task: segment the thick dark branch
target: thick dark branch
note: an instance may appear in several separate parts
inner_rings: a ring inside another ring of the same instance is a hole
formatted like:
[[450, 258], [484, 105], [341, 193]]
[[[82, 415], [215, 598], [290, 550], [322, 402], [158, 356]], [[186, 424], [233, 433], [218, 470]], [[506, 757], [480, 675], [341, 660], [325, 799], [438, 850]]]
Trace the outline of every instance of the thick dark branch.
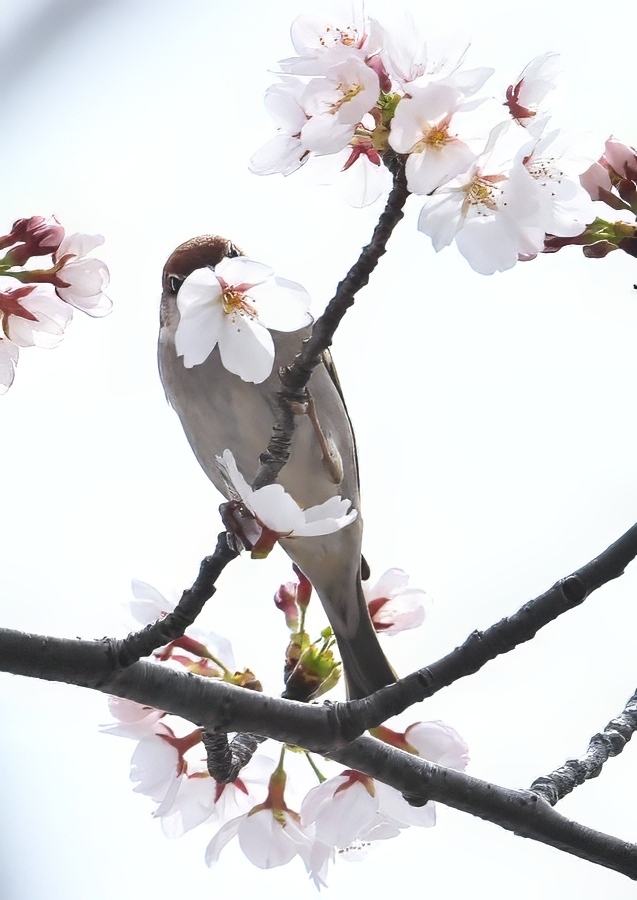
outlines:
[[478, 671], [489, 661], [532, 639], [539, 630], [564, 613], [578, 606], [594, 591], [608, 582], [622, 575], [626, 567], [637, 555], [637, 525], [633, 525], [626, 533], [594, 559], [570, 575], [560, 580], [545, 593], [528, 602], [515, 613], [483, 631], [474, 631], [462, 645], [435, 662], [385, 688], [364, 700], [349, 704], [339, 712], [346, 732], [357, 731], [362, 722], [369, 728], [427, 698], [456, 681]]
[[184, 591], [180, 600], [174, 611], [138, 632], [132, 633], [122, 640], [108, 639], [115, 670], [124, 668], [153, 653], [154, 650], [183, 636], [186, 628], [192, 625], [206, 603], [216, 591], [216, 581], [228, 563], [239, 555], [231, 535], [223, 532], [218, 535], [217, 545], [213, 554], [202, 561], [198, 576], [191, 588]]
[[613, 870], [637, 881], [637, 844], [626, 842], [571, 821], [559, 814], [545, 801], [530, 791], [508, 789], [428, 762], [382, 744], [371, 738], [360, 738], [348, 747], [333, 754], [332, 758], [349, 767], [358, 769], [410, 796], [424, 801], [436, 800], [454, 808], [477, 816], [515, 833]]
[[288, 458], [296, 419], [290, 404], [306, 400], [305, 390], [313, 370], [320, 363], [322, 353], [330, 347], [335, 332], [347, 310], [353, 305], [356, 293], [366, 285], [381, 256], [386, 252], [386, 245], [394, 229], [403, 216], [403, 208], [409, 195], [407, 188], [403, 159], [399, 157], [392, 157], [391, 166], [394, 182], [385, 207], [374, 230], [370, 243], [364, 247], [357, 261], [337, 287], [336, 293], [314, 325], [311, 335], [292, 364], [280, 372], [282, 387], [278, 394], [279, 411], [267, 451], [260, 455], [261, 466], [252, 484], [253, 488], [257, 489], [275, 481]]
[[609, 722], [602, 732], [592, 736], [586, 752], [581, 758], [567, 760], [565, 764], [546, 776], [541, 776], [534, 781], [529, 789], [542, 797], [550, 804], [554, 805], [586, 780], [597, 777], [601, 772], [603, 766], [610, 757], [619, 755], [622, 751], [637, 729], [637, 690], [629, 700], [621, 714]]
[[[5, 670], [91, 687], [180, 715], [212, 733], [228, 731], [250, 731], [330, 756], [349, 767], [358, 769], [421, 801], [435, 800], [480, 817], [520, 834], [637, 879], [637, 846], [599, 833], [565, 819], [546, 802], [530, 791], [513, 791], [429, 763], [369, 738], [359, 738], [346, 747], [332, 708], [269, 698], [257, 693], [145, 662], [139, 662], [109, 678], [100, 681], [100, 675], [110, 664], [103, 644], [96, 642], [66, 641], [0, 630], [0, 659]], [[80, 651], [73, 665], [70, 659], [72, 650]]]
[[[592, 591], [621, 574], [626, 566], [637, 554], [637, 524], [600, 555], [568, 577], [560, 581], [544, 594], [526, 604], [514, 615], [495, 624], [484, 632], [474, 632], [465, 643], [441, 659], [364, 699], [318, 707], [271, 698], [225, 684], [211, 684], [209, 689], [218, 691], [219, 703], [224, 712], [220, 720], [220, 730], [243, 731], [266, 734], [259, 723], [263, 721], [267, 727], [269, 715], [293, 722], [306, 737], [311, 723], [321, 732], [314, 737], [325, 753], [349, 743], [369, 729], [378, 725], [457, 680], [478, 670], [488, 661], [530, 639], [545, 625], [584, 600]], [[0, 671], [74, 684], [118, 693], [120, 681], [111, 651], [111, 643], [60, 639], [0, 629]], [[156, 702], [143, 699], [139, 701], [170, 711], [162, 694]], [[293, 733], [281, 739], [291, 743], [303, 744]], [[176, 712], [196, 722], [186, 711]]]

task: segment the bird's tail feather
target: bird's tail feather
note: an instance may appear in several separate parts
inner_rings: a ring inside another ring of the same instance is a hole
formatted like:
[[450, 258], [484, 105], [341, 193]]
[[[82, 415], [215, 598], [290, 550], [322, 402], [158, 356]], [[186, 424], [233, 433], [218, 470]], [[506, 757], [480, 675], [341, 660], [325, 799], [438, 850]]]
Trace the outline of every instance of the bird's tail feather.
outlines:
[[347, 690], [348, 699], [361, 699], [375, 692], [384, 686], [395, 682], [397, 678], [380, 645], [369, 615], [360, 580], [357, 580], [356, 586], [358, 607], [360, 611], [358, 624], [352, 636], [340, 636], [335, 632], [342, 661]]

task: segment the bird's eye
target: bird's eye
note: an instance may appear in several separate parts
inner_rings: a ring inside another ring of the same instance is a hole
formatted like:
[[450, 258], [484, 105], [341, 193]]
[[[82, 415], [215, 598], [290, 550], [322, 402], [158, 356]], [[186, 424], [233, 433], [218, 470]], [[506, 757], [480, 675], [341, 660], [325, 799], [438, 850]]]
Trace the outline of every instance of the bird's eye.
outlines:
[[228, 241], [226, 252], [226, 257], [231, 258], [235, 258], [241, 255], [241, 253], [235, 245]]
[[179, 275], [168, 275], [168, 282], [171, 292], [176, 294], [179, 290], [185, 280], [185, 276]]

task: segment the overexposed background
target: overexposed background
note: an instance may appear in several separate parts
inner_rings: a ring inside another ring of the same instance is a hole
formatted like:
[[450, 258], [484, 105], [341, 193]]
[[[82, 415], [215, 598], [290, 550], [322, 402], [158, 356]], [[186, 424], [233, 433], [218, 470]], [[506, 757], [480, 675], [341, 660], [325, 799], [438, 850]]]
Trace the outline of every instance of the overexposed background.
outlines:
[[[381, 206], [355, 211], [336, 192], [298, 176], [258, 178], [247, 172], [248, 156], [274, 133], [261, 101], [276, 60], [292, 54], [287, 31], [295, 15], [326, 8], [310, 0], [239, 0], [231, 7], [209, 0], [6, 0], [0, 2], [0, 143], [3, 172], [1, 233], [19, 216], [56, 214], [69, 231], [101, 232], [107, 241], [97, 254], [111, 266], [114, 314], [102, 321], [78, 314], [58, 350], [22, 352], [15, 385], [0, 402], [2, 462], [2, 626], [65, 636], [122, 635], [131, 626], [123, 608], [133, 575], [167, 593], [190, 585], [218, 530], [218, 496], [202, 474], [164, 397], [156, 371], [155, 350], [161, 267], [175, 245], [197, 233], [218, 232], [309, 290], [319, 311], [368, 238]], [[375, 574], [399, 565], [434, 599], [424, 627], [386, 642], [387, 651], [402, 674], [449, 651], [473, 629], [486, 627], [597, 554], [633, 523], [637, 510], [635, 399], [637, 388], [635, 261], [617, 253], [603, 261], [586, 261], [575, 247], [490, 278], [476, 275], [452, 247], [437, 256], [415, 226], [420, 204], [414, 197], [378, 271], [337, 334], [334, 353], [359, 441], [366, 554]], [[254, 895], [265, 890], [314, 896], [299, 860], [269, 873], [253, 869], [231, 845], [213, 871], [204, 867], [203, 850], [212, 832], [203, 826], [175, 843], [164, 838], [148, 799], [132, 793], [127, 770], [133, 743], [97, 733], [97, 725], [109, 721], [105, 696], [4, 675], [0, 677], [0, 894], [4, 900], [101, 900], [185, 891], [191, 896]], [[637, 565], [514, 653], [439, 694], [401, 721], [441, 718], [470, 743], [471, 774], [517, 788], [580, 752], [634, 691]], [[612, 4], [612, 22], [573, 17], [571, 4], [539, 1], [512, 14], [510, 2], [460, 0], [428, 9], [432, 32], [460, 27], [473, 42], [470, 62], [496, 67], [492, 90], [512, 82], [531, 58], [550, 49], [562, 53], [566, 75], [554, 122], [635, 143], [633, 59], [617, 37], [634, 7], [625, 0]], [[330, 876], [330, 897], [345, 898], [362, 889], [378, 895], [415, 881], [425, 892], [504, 898], [634, 896], [634, 886], [622, 877], [439, 806], [439, 825], [376, 846], [362, 864], [337, 863]], [[238, 561], [226, 572], [204, 622], [232, 638], [238, 665], [250, 665], [274, 692], [285, 635], [270, 596], [290, 571], [283, 553], [264, 562]], [[565, 815], [629, 840], [637, 841], [636, 750], [632, 747], [558, 807]], [[377, 0], [367, 11], [384, 22], [398, 4]]]

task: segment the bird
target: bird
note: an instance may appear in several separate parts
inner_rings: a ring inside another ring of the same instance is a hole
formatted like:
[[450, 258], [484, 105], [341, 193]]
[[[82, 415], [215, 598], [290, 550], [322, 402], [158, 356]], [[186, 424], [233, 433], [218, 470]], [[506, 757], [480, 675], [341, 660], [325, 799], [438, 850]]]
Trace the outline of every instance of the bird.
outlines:
[[[229, 448], [241, 473], [251, 483], [260, 467], [260, 456], [269, 445], [277, 409], [276, 394], [280, 387], [278, 368], [290, 365], [309, 334], [309, 327], [293, 332], [271, 331], [276, 352], [271, 375], [258, 385], [243, 380], [223, 367], [217, 346], [203, 363], [187, 368], [176, 350], [175, 336], [180, 317], [176, 298], [183, 281], [197, 269], [216, 267], [222, 260], [244, 255], [242, 250], [226, 238], [208, 233], [183, 242], [170, 255], [163, 270], [158, 349], [159, 373], [168, 401], [178, 415], [189, 444], [208, 478], [227, 499], [232, 496], [217, 459]], [[283, 538], [278, 542], [315, 588], [336, 638], [342, 662], [348, 699], [361, 699], [394, 682], [397, 678], [381, 647], [368, 612], [361, 581], [362, 518], [360, 514], [350, 525], [336, 532], [322, 536]], [[310, 416], [298, 414], [289, 457], [277, 480], [303, 510], [339, 495], [350, 500], [356, 510], [360, 507], [358, 464], [353, 431], [330, 353], [326, 351], [309, 379], [308, 390], [320, 428], [331, 449], [327, 459]]]

